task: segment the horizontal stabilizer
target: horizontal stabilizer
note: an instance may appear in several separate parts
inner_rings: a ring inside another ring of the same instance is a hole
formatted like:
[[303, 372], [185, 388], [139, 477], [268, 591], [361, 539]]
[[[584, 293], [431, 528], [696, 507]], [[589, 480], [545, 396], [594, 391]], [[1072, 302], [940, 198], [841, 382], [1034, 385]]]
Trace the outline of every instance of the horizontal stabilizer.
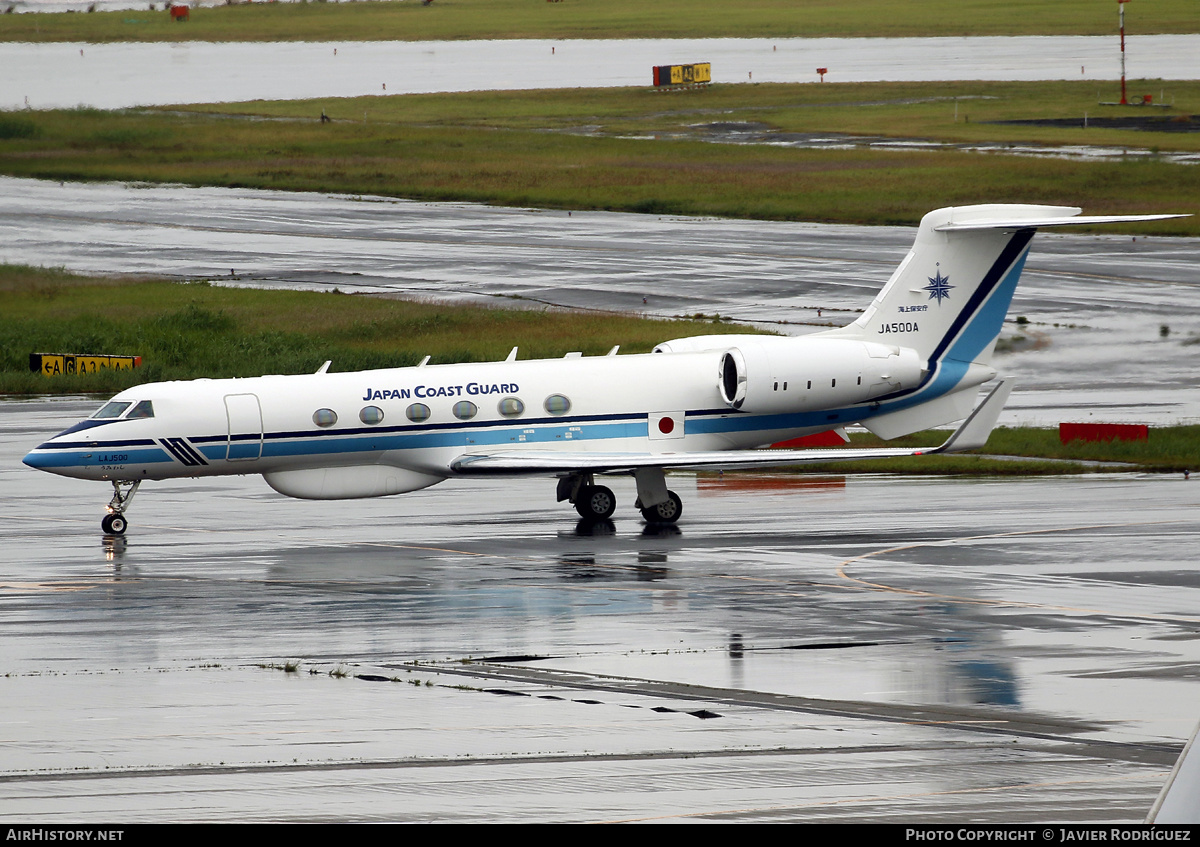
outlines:
[[[999, 214], [993, 217], [983, 217], [975, 220], [951, 221], [933, 227], [934, 231], [943, 232], [957, 232], [977, 230], [1018, 229], [1063, 226], [1079, 226], [1095, 224], [1154, 221], [1191, 216], [1186, 214], [1127, 215], [1101, 215], [1085, 216], [1080, 214], [1081, 209], [1070, 207], [1029, 207], [1035, 209], [1054, 209], [1068, 214], [1048, 215], [1040, 215], [1032, 214], [1028, 216]], [[1019, 210], [1023, 207], [1014, 207]]]

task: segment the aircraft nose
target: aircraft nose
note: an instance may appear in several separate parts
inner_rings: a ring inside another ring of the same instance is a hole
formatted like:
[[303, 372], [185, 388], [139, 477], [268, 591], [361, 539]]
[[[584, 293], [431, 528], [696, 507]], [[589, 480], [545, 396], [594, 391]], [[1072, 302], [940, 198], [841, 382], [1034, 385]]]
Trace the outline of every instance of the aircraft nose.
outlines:
[[55, 452], [46, 448], [51, 447], [54, 439], [40, 445], [27, 453], [22, 460], [24, 464], [35, 469], [55, 471], [61, 462], [56, 460]]
[[77, 476], [71, 469], [78, 466], [79, 455], [74, 451], [64, 449], [63, 436], [73, 431], [69, 429], [40, 444], [25, 455], [22, 461], [25, 466], [66, 476]]

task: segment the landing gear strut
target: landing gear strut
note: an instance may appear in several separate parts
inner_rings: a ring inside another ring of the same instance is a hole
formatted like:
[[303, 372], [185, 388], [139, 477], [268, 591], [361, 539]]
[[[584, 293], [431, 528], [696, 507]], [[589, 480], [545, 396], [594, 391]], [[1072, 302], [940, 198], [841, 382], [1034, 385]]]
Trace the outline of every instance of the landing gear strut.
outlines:
[[125, 533], [128, 523], [124, 516], [124, 513], [140, 485], [141, 480], [132, 481], [112, 480], [114, 494], [107, 508], [108, 513], [102, 520], [101, 526], [105, 534], [119, 536]]
[[[633, 472], [638, 488], [638, 498], [635, 504], [647, 522], [653, 524], [674, 524], [682, 514], [683, 508], [681, 498], [674, 492], [666, 489], [665, 476], [661, 468], [644, 468]], [[578, 473], [559, 478], [557, 496], [560, 502], [566, 500], [570, 501], [584, 520], [594, 522], [607, 521], [615, 511], [616, 497], [608, 487], [595, 484], [593, 475], [589, 473]], [[650, 506], [643, 506], [644, 502], [654, 503]]]

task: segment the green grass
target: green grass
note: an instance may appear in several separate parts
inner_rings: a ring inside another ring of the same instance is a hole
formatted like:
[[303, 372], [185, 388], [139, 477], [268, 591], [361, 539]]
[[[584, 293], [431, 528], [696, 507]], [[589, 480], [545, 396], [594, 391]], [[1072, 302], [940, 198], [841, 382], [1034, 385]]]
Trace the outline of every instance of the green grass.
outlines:
[[[1100, 114], [1095, 83], [939, 83], [925, 84], [713, 86], [704, 90], [664, 96], [644, 89], [512, 92], [209, 106], [186, 112], [72, 110], [10, 114], [0, 126], [0, 173], [59, 180], [127, 180], [474, 201], [498, 205], [874, 224], [915, 224], [925, 212], [941, 206], [993, 202], [1082, 205], [1089, 213], [1193, 212], [1200, 196], [1200, 168], [1152, 160], [1077, 162], [956, 151], [782, 149], [777, 147], [715, 144], [672, 135], [698, 132], [694, 124], [750, 119], [784, 131], [852, 131], [974, 142], [994, 138], [1009, 143], [1129, 145], [1166, 150], [1195, 150], [1200, 143], [1198, 134], [1070, 129], [985, 124], [981, 121]], [[1200, 235], [1200, 217], [1123, 228], [1138, 233]], [[1200, 107], [1200, 83], [1172, 83], [1177, 115]], [[284, 118], [270, 121], [223, 117], [212, 112]], [[623, 137], [632, 134], [660, 136], [653, 142]], [[323, 109], [335, 120], [328, 125], [316, 121]], [[954, 96], [959, 99], [960, 121], [954, 122]]]
[[[840, 36], [1113, 35], [1117, 28], [1117, 4], [1100, 0], [777, 0], [741, 0], [735, 3], [708, 0], [570, 0], [550, 4], [539, 0], [439, 0], [426, 7], [417, 2], [295, 3], [261, 3], [192, 9], [189, 22], [173, 23], [159, 1], [157, 13], [144, 9], [82, 14], [0, 14], [0, 40], [108, 42], [129, 41], [325, 41], [547, 38], [819, 37]], [[1195, 0], [1147, 0], [1126, 7], [1126, 28], [1132, 34], [1197, 32]]]
[[[717, 84], [702, 89], [664, 93], [647, 87], [463, 93], [192, 105], [162, 110], [221, 115], [286, 118], [310, 121], [324, 112], [335, 121], [398, 127], [587, 132], [603, 136], [639, 135], [665, 137], [696, 137], [699, 125], [717, 122], [755, 122], [781, 132], [840, 133], [972, 143], [988, 142], [1157, 148], [1161, 150], [1200, 151], [1200, 133], [1082, 128], [1085, 113], [1090, 119], [1129, 117], [1183, 118], [1200, 112], [1200, 81], [1129, 81], [1129, 93], [1152, 94], [1156, 102], [1166, 99], [1170, 109], [1100, 105], [1120, 96], [1117, 83], [1073, 81], [1009, 82], [970, 81], [779, 84]], [[995, 122], [1068, 118], [1080, 121], [1078, 127], [1049, 127]]]
[[[808, 466], [814, 472], [861, 472], [962, 474], [1017, 475], [1040, 474], [1070, 474], [1101, 470], [1135, 470], [1153, 472], [1176, 472], [1200, 468], [1200, 425], [1150, 428], [1148, 441], [1074, 442], [1062, 444], [1056, 429], [998, 427], [992, 433], [985, 448], [978, 453], [1025, 458], [1019, 461], [964, 454], [956, 455], [915, 457], [878, 461]], [[908, 447], [935, 446], [943, 442], [949, 433], [935, 430], [911, 435], [885, 442], [870, 433], [852, 433], [852, 447]], [[1094, 462], [1126, 463], [1129, 467], [1096, 468]]]
[[[649, 320], [629, 315], [548, 310], [515, 310], [429, 303], [345, 294], [230, 288], [199, 282], [186, 284], [159, 280], [120, 280], [79, 276], [56, 270], [0, 265], [0, 304], [5, 320], [0, 323], [0, 394], [87, 393], [111, 394], [133, 385], [160, 380], [312, 372], [330, 358], [333, 372], [416, 365], [426, 354], [439, 362], [501, 360], [517, 345], [523, 358], [559, 357], [572, 350], [599, 356], [618, 343], [624, 352], [646, 352], [665, 339], [698, 333], [755, 332], [748, 328], [708, 322]], [[51, 377], [28, 371], [28, 354], [35, 353], [142, 355], [145, 363], [137, 370]]]
[[[1063, 475], [1096, 472], [1179, 472], [1200, 467], [1200, 426], [1151, 427], [1147, 441], [1075, 442], [1060, 444], [1058, 430], [1026, 427], [999, 427], [993, 431], [985, 448], [973, 453], [911, 457], [857, 462], [835, 462], [803, 466], [797, 469], [812, 474], [863, 473], [882, 473], [912, 475], [967, 475], [1004, 476]], [[870, 433], [851, 433], [851, 447], [933, 447], [945, 441], [949, 431], [930, 430], [885, 442]]]

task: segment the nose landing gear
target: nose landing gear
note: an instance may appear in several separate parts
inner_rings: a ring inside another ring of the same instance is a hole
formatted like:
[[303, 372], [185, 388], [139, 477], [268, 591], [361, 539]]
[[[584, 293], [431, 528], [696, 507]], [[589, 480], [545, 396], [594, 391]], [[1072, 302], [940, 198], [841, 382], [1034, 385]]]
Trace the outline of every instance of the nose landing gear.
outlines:
[[103, 532], [107, 535], [122, 536], [129, 525], [124, 514], [142, 481], [112, 480], [114, 494], [107, 508], [108, 514], [103, 518], [101, 524]]

